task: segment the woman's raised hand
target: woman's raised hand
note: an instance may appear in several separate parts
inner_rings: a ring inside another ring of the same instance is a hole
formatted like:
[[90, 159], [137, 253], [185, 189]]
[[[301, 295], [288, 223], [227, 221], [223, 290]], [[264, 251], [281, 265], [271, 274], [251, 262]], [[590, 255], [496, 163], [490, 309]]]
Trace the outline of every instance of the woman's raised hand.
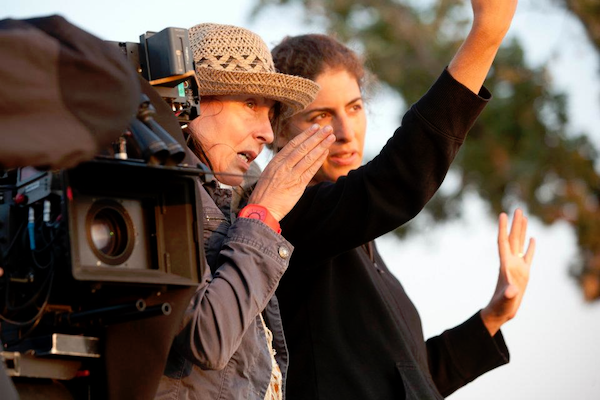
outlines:
[[471, 0], [474, 16], [472, 28], [464, 42], [448, 66], [449, 73], [459, 82], [468, 88], [474, 93], [479, 93], [500, 46], [510, 26], [517, 7], [518, 0]]
[[249, 204], [258, 204], [267, 208], [273, 217], [279, 221], [293, 208], [303, 193], [308, 184], [324, 162], [328, 154], [328, 149], [335, 140], [332, 129], [329, 125], [322, 128], [315, 124], [309, 129], [298, 135], [280, 150], [269, 163], [261, 175], [249, 199]]
[[484, 31], [489, 39], [495, 39], [501, 41], [508, 30], [510, 26], [518, 4], [518, 0], [471, 0], [472, 7], [474, 15], [473, 24], [473, 29]]
[[509, 235], [507, 231], [507, 222], [508, 218], [505, 213], [499, 214], [498, 247], [500, 259], [500, 270], [497, 285], [493, 296], [489, 304], [480, 312], [484, 324], [493, 337], [503, 324], [515, 316], [519, 308], [528, 283], [531, 265], [535, 249], [535, 239], [530, 239], [526, 252], [524, 247], [526, 238], [527, 219], [519, 208], [514, 213], [513, 221]]

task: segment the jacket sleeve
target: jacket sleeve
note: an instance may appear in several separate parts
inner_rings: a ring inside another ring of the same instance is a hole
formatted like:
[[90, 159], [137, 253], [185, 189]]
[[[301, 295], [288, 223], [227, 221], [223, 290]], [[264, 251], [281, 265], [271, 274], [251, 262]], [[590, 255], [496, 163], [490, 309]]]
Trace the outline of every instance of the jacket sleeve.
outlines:
[[236, 220], [229, 230], [219, 254], [218, 267], [213, 275], [207, 267], [201, 283], [192, 299], [182, 323], [182, 329], [174, 343], [179, 353], [203, 369], [223, 369], [238, 347], [245, 332], [273, 295], [282, 275], [286, 270], [293, 247], [284, 239], [265, 224], [257, 220], [241, 218]]
[[296, 248], [296, 257], [307, 255], [310, 259], [330, 257], [379, 237], [405, 223], [418, 214], [440, 186], [467, 133], [491, 96], [484, 87], [478, 96], [452, 78], [445, 70], [427, 93], [404, 115], [402, 123], [377, 157], [367, 164], [332, 183], [323, 183], [308, 188], [296, 206], [282, 221], [282, 232]]
[[445, 397], [487, 372], [509, 362], [509, 352], [500, 330], [494, 337], [490, 336], [481, 318], [478, 312], [461, 325], [445, 331], [441, 335], [431, 338], [426, 342], [429, 368], [431, 374], [439, 392]]

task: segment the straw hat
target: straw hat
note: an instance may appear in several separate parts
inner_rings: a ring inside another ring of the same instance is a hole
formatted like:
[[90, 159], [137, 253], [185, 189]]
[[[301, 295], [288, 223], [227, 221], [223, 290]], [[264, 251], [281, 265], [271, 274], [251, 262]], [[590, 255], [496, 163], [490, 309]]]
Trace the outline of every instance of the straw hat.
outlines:
[[278, 101], [284, 105], [282, 112], [284, 117], [288, 117], [300, 111], [313, 101], [319, 89], [316, 83], [308, 79], [276, 72], [270, 51], [264, 41], [257, 35], [246, 29], [234, 26], [209, 23], [202, 23], [189, 29], [190, 44], [192, 49], [200, 95], [221, 95], [254, 94]]

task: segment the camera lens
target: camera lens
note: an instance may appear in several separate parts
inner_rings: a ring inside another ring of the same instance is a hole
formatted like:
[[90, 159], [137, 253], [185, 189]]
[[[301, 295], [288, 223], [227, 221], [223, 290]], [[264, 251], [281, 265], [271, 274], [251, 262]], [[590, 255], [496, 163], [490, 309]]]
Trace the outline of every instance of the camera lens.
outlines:
[[105, 208], [96, 214], [93, 219], [91, 227], [91, 236], [94, 246], [102, 253], [112, 257], [119, 256], [125, 249], [128, 241], [126, 223], [122, 215], [115, 210], [110, 208]]
[[92, 250], [99, 260], [105, 264], [117, 266], [124, 263], [129, 257], [133, 251], [134, 239], [135, 234], [132, 220], [124, 207], [116, 201], [108, 199], [104, 199], [95, 202], [89, 210], [87, 216], [86, 223], [86, 227], [88, 242]]

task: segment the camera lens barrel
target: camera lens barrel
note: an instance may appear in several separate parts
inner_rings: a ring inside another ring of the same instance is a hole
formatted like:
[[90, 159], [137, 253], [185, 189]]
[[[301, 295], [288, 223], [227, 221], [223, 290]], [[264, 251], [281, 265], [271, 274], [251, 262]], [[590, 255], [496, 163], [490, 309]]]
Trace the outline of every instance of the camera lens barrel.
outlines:
[[96, 201], [89, 210], [86, 219], [86, 232], [89, 246], [92, 250], [99, 260], [109, 265], [118, 265], [127, 260], [132, 253], [135, 241], [135, 232], [132, 220], [124, 207], [115, 200], [106, 199]]

